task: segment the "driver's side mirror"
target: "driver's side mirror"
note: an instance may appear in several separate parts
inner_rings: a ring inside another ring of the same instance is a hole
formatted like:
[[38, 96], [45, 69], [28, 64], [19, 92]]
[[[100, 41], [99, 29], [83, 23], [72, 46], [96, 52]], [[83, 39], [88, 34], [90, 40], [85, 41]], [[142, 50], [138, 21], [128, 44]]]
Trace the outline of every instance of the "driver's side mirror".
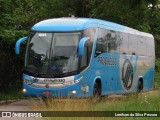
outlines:
[[84, 53], [84, 46], [86, 42], [86, 41], [90, 39], [90, 37], [83, 37], [80, 41], [79, 43], [78, 50], [79, 55], [83, 55]]
[[21, 43], [22, 43], [27, 40], [27, 37], [22, 37], [24, 38], [20, 38], [16, 43], [15, 48], [15, 52], [18, 56], [19, 55], [20, 49], [20, 47]]

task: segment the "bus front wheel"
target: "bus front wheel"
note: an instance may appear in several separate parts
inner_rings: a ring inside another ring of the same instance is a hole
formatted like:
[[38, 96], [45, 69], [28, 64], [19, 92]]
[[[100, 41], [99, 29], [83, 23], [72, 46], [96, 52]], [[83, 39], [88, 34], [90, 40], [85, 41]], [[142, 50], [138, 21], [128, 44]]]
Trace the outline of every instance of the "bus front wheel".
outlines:
[[96, 81], [94, 84], [93, 93], [93, 97], [91, 99], [92, 103], [96, 103], [100, 101], [101, 99], [101, 84], [98, 84]]
[[138, 85], [137, 92], [140, 93], [143, 89], [143, 85], [141, 80], [138, 81]]

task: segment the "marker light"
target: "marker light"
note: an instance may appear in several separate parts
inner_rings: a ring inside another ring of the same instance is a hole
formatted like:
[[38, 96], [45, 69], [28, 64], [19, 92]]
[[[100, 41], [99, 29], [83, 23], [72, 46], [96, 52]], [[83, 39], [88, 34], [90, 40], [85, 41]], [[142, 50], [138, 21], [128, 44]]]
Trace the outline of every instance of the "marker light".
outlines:
[[72, 93], [75, 94], [76, 94], [76, 90], [73, 90]]
[[23, 92], [26, 92], [26, 89], [23, 89]]

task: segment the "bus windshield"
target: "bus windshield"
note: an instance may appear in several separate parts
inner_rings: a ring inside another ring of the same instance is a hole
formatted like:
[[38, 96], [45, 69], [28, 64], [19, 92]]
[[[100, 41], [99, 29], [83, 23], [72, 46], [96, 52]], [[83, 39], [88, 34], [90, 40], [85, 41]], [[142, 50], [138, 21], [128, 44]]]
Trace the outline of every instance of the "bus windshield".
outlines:
[[77, 71], [78, 67], [78, 55], [77, 51], [78, 45], [81, 35], [81, 33], [80, 32], [72, 33], [45, 33], [36, 32], [32, 33], [28, 41], [27, 51], [25, 65], [25, 69], [29, 72], [31, 72], [39, 74], [48, 74], [46, 73], [53, 74], [51, 73], [59, 74], [66, 73], [70, 72]]

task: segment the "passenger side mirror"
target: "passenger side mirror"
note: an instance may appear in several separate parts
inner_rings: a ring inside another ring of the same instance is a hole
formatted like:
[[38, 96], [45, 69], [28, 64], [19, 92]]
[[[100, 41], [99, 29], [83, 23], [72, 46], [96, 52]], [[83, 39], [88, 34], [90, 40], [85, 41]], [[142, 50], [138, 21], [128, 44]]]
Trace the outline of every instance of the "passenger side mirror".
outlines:
[[19, 55], [20, 49], [20, 47], [21, 43], [22, 43], [27, 40], [27, 37], [22, 37], [24, 38], [20, 38], [16, 43], [15, 48], [15, 52], [18, 56]]
[[86, 42], [86, 41], [90, 39], [90, 37], [83, 37], [80, 41], [78, 47], [78, 51], [79, 55], [83, 55], [84, 53], [84, 46]]

